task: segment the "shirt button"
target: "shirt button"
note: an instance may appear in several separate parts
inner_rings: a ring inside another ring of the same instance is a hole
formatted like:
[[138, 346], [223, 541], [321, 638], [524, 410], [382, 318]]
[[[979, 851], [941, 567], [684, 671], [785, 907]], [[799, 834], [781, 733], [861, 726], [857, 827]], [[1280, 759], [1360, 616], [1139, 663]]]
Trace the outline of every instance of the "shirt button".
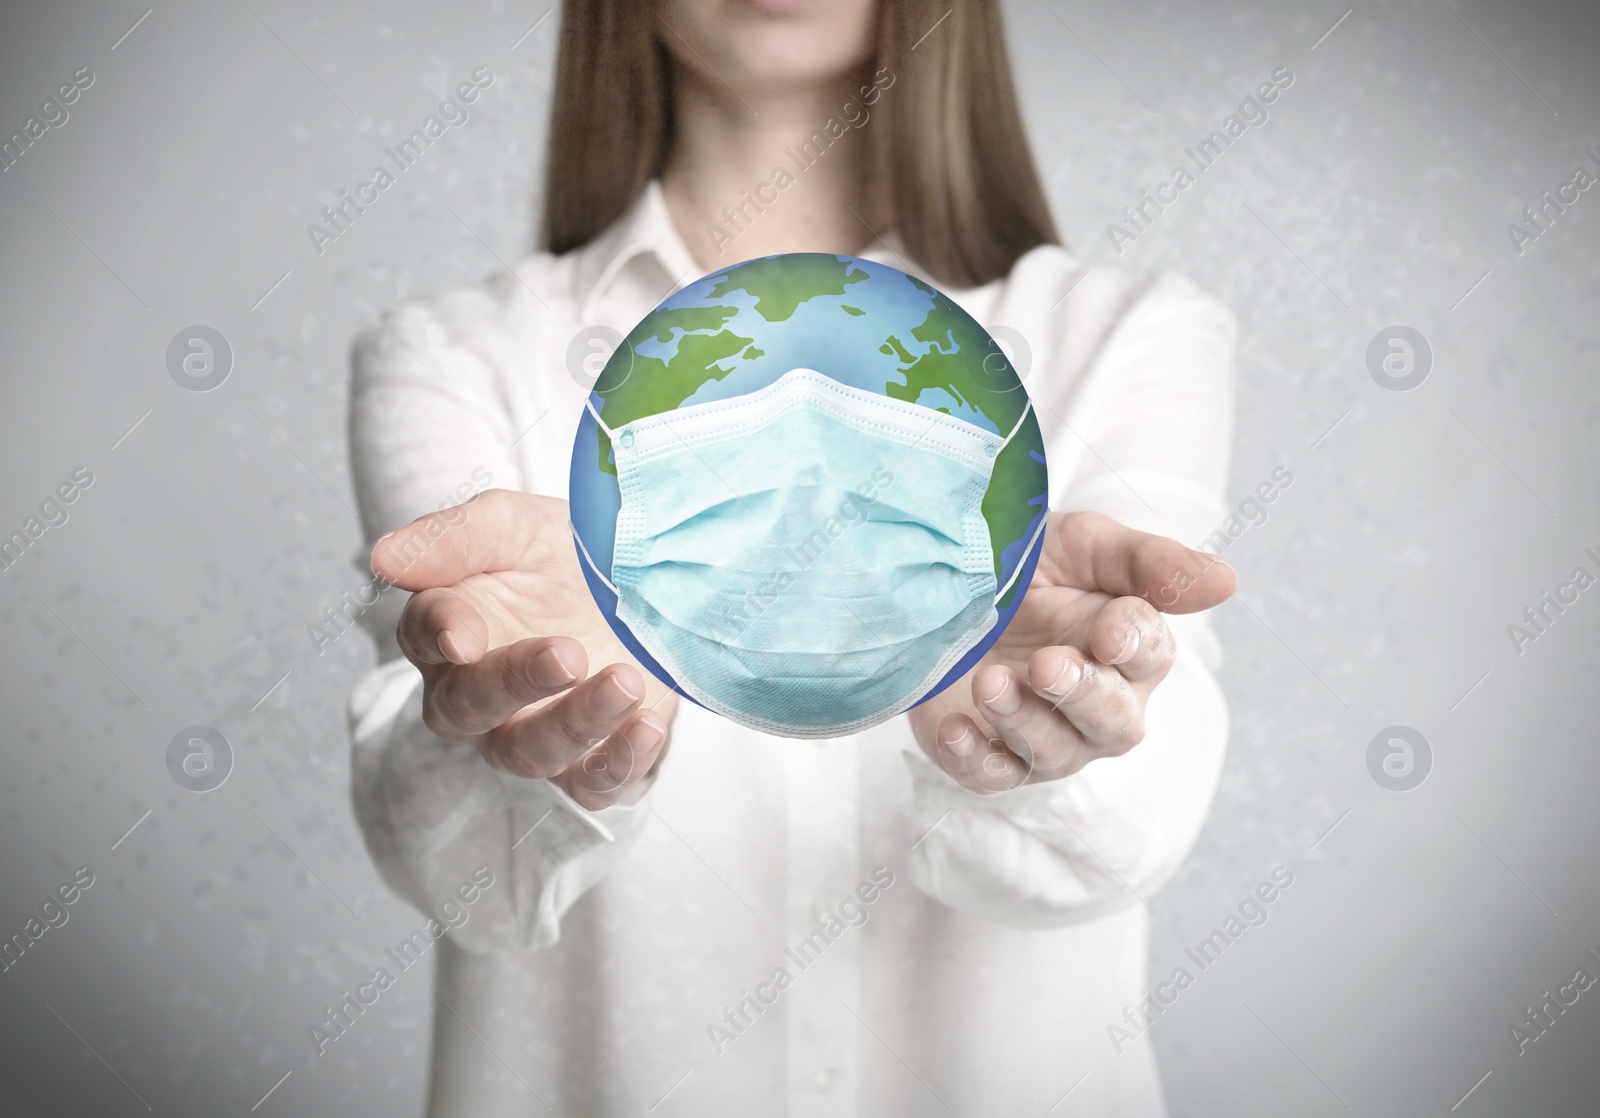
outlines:
[[833, 912], [822, 897], [817, 897], [812, 900], [811, 911], [814, 923], [820, 927]]
[[836, 1069], [829, 1067], [823, 1067], [815, 1070], [812, 1079], [813, 1086], [817, 1093], [825, 1095], [831, 1094], [838, 1083], [840, 1075]]

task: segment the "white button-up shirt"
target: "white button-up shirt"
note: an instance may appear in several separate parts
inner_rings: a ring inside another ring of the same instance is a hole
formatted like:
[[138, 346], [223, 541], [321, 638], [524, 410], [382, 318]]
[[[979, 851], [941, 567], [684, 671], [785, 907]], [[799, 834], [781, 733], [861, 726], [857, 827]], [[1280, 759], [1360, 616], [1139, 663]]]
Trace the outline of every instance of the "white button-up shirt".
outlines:
[[[393, 646], [398, 590], [365, 615], [388, 661], [360, 681], [351, 699], [355, 809], [372, 855], [390, 886], [432, 916], [454, 898], [448, 934], [430, 949], [438, 964], [429, 1115], [829, 1116], [1159, 1114], [1164, 1111], [1146, 1023], [1147, 904], [1192, 846], [1214, 791], [1226, 742], [1226, 706], [1212, 675], [1218, 650], [1204, 617], [1171, 618], [1180, 655], [1149, 703], [1146, 740], [1123, 757], [1095, 761], [1074, 776], [987, 797], [965, 791], [921, 755], [904, 716], [842, 740], [802, 741], [766, 736], [681, 702], [668, 758], [640, 803], [589, 814], [550, 784], [494, 773], [471, 748], [442, 741], [422, 725], [420, 677]], [[355, 343], [352, 412], [355, 475], [368, 540], [488, 485], [566, 497], [571, 450], [588, 387], [569, 350], [580, 329], [601, 324], [624, 334], [663, 298], [699, 273], [653, 183], [618, 224], [579, 251], [527, 258], [511, 274], [397, 307]], [[1087, 265], [1057, 246], [1024, 255], [1004, 280], [948, 294], [1011, 348], [1046, 437], [1053, 509], [1099, 509], [1126, 523], [1198, 544], [1221, 522], [1231, 419], [1232, 315], [1183, 279]], [[862, 255], [910, 271], [891, 238]]]

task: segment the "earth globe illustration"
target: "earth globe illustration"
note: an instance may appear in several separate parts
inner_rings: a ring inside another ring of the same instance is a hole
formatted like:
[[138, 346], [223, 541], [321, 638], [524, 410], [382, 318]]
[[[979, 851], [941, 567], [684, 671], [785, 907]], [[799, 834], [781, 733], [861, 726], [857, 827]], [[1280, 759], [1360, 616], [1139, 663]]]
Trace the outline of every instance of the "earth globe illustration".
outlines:
[[644, 647], [617, 612], [618, 598], [609, 581], [621, 495], [611, 438], [594, 417], [596, 412], [613, 433], [644, 417], [756, 393], [795, 369], [815, 370], [842, 384], [947, 414], [1001, 438], [1016, 432], [996, 457], [981, 510], [988, 527], [997, 589], [996, 622], [912, 707], [940, 692], [971, 669], [1009, 624], [1024, 596], [1041, 550], [1048, 492], [1047, 465], [1041, 431], [1021, 379], [1005, 352], [972, 317], [930, 284], [887, 265], [844, 255], [797, 253], [750, 259], [704, 276], [668, 297], [640, 321], [615, 349], [596, 381], [577, 429], [570, 467], [570, 515], [581, 567], [594, 599], [615, 633], [642, 665], [686, 699], [696, 700]]

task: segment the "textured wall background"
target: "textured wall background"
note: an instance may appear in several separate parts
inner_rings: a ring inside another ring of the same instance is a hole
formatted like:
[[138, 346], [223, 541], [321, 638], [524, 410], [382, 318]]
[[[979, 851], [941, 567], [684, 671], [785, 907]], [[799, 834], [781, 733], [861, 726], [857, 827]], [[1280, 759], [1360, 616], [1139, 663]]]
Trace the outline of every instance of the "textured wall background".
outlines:
[[[1236, 307], [1242, 322], [1234, 502], [1286, 466], [1294, 479], [1226, 551], [1245, 588], [1219, 615], [1236, 730], [1218, 802], [1197, 852], [1153, 906], [1152, 979], [1161, 981], [1279, 865], [1295, 882], [1159, 1019], [1153, 1031], [1177, 1115], [1594, 1113], [1600, 989], [1580, 996], [1521, 1056], [1507, 1028], [1581, 967], [1600, 977], [1595, 671], [1600, 589], [1585, 592], [1520, 652], [1506, 628], [1598, 556], [1595, 189], [1518, 252], [1507, 223], [1600, 157], [1597, 10], [1573, 3], [1135, 3], [1008, 4], [1015, 60], [1040, 159], [1066, 236], [1085, 255], [1117, 256], [1108, 229], [1279, 66], [1295, 77], [1276, 105], [1120, 254], [1141, 265], [1181, 268]], [[347, 339], [383, 307], [419, 290], [475, 280], [526, 248], [551, 75], [555, 21], [541, 5], [325, 6], [266, 0], [253, 6], [76, 4], [0, 13], [0, 129], [10, 134], [83, 67], [94, 82], [0, 179], [5, 404], [0, 410], [0, 530], [9, 536], [65, 483], [76, 496], [0, 583], [0, 934], [18, 933], [83, 865], [95, 882], [0, 980], [0, 1072], [8, 1112], [217, 1114], [256, 1113], [414, 1114], [423, 1088], [430, 998], [425, 973], [408, 973], [327, 1057], [313, 1060], [304, 1029], [418, 920], [375, 879], [348, 809], [343, 696], [373, 655], [359, 634], [317, 649], [306, 628], [362, 583], [344, 437]], [[471, 115], [319, 257], [303, 227], [479, 65], [497, 79]], [[189, 391], [168, 371], [168, 343], [195, 323], [218, 330], [232, 348], [232, 373], [212, 392]], [[1409, 392], [1369, 372], [1368, 343], [1392, 324], [1420, 330], [1432, 350], [1426, 376]], [[203, 795], [204, 756], [172, 772], [194, 724], [217, 728], [234, 755], [225, 784]], [[1409, 762], [1381, 729], [1410, 726], [1430, 747]]]

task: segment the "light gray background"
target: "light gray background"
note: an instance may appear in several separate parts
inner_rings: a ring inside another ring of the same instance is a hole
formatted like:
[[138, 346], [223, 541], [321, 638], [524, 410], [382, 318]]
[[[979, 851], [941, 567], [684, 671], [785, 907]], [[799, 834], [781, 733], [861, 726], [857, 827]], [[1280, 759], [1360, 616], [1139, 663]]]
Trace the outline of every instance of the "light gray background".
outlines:
[[[1217, 614], [1235, 730], [1218, 800], [1195, 854], [1154, 904], [1151, 973], [1160, 980], [1276, 866], [1291, 867], [1296, 883], [1161, 1019], [1153, 1032], [1176, 1115], [1594, 1114], [1600, 1079], [1600, 988], [1588, 993], [1520, 1057], [1506, 1027], [1600, 951], [1595, 703], [1600, 589], [1591, 590], [1519, 656], [1505, 627], [1598, 550], [1595, 189], [1519, 256], [1505, 228], [1521, 207], [1570, 177], [1600, 135], [1596, 9], [1574, 3], [1361, 3], [1284, 4], [1114, 2], [1042, 4], [1008, 4], [1014, 60], [1038, 155], [1064, 234], [1085, 255], [1114, 256], [1105, 227], [1279, 65], [1297, 76], [1276, 106], [1123, 256], [1140, 266], [1180, 268], [1235, 307], [1242, 323], [1233, 501], [1286, 464], [1296, 481], [1231, 549], [1243, 593]], [[420, 919], [376, 880], [348, 808], [344, 695], [373, 655], [357, 633], [318, 653], [306, 630], [323, 608], [362, 584], [345, 442], [346, 344], [382, 308], [423, 289], [474, 281], [527, 248], [550, 89], [556, 20], [541, 5], [323, 6], [264, 0], [248, 5], [163, 4], [133, 4], [9, 7], [0, 18], [0, 128], [8, 134], [79, 66], [97, 75], [67, 122], [0, 177], [4, 394], [0, 420], [0, 527], [7, 535], [80, 466], [97, 480], [0, 585], [0, 934], [13, 933], [80, 864], [98, 881], [0, 983], [0, 1110], [21, 1112], [243, 1114], [290, 1072], [256, 1114], [409, 1114], [421, 1107], [430, 1005], [427, 973], [410, 972], [320, 1061], [304, 1030]], [[498, 78], [472, 116], [319, 257], [304, 224], [480, 64]], [[164, 761], [171, 735], [194, 722], [219, 727], [237, 754], [228, 783], [204, 796], [177, 787]], [[164, 365], [169, 339], [197, 322], [227, 335], [237, 366], [216, 392], [183, 391]], [[1407, 394], [1375, 384], [1364, 356], [1374, 331], [1397, 322], [1421, 329], [1435, 350], [1431, 375]], [[1433, 771], [1416, 791], [1388, 792], [1368, 774], [1368, 740], [1394, 723], [1416, 727], [1433, 747]]]

